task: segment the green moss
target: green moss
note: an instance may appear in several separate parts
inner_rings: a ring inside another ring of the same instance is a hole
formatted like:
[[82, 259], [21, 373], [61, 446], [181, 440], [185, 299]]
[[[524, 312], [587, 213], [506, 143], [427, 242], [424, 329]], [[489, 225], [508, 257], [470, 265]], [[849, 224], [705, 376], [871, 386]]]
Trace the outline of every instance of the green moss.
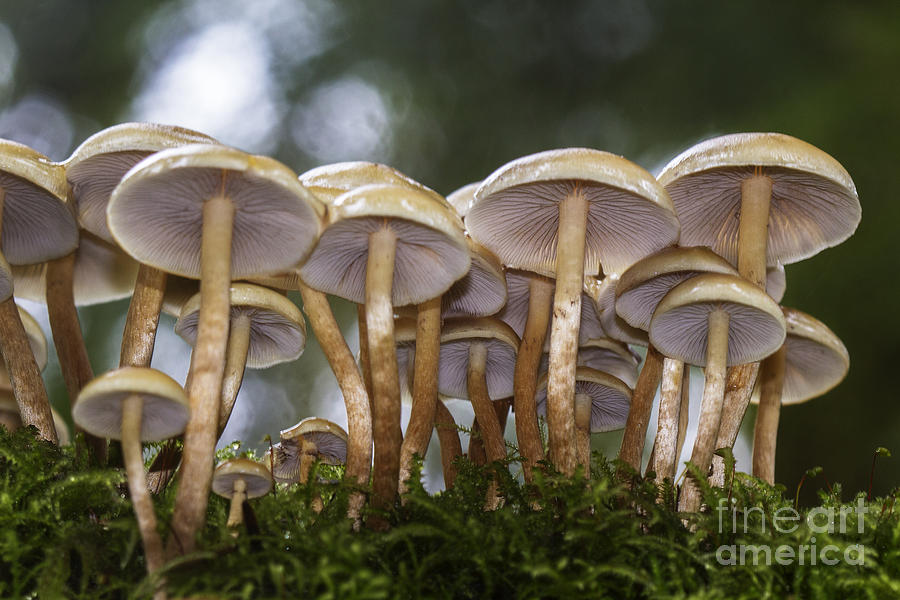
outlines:
[[[705, 501], [713, 510], [685, 518], [673, 511], [671, 491], [659, 502], [655, 480], [635, 480], [630, 487], [618, 482], [613, 464], [597, 456], [591, 485], [551, 474], [538, 476], [532, 486], [523, 486], [501, 466], [482, 468], [461, 460], [455, 488], [432, 496], [417, 484], [388, 517], [393, 527], [386, 534], [355, 528], [345, 517], [351, 486], [327, 482], [340, 474], [332, 468], [315, 486], [279, 486], [276, 493], [250, 502], [248, 524], [235, 539], [225, 526], [227, 501], [212, 495], [201, 545], [203, 550], [168, 563], [164, 571], [172, 598], [210, 592], [226, 598], [486, 598], [490, 597], [551, 598], [883, 598], [900, 596], [900, 523], [891, 497], [865, 502], [865, 493], [843, 501], [839, 485], [821, 492], [819, 507], [797, 512], [781, 486], [772, 487], [740, 473], [723, 489], [705, 489]], [[0, 597], [83, 598], [150, 597], [153, 585], [146, 579], [141, 547], [121, 472], [88, 468], [69, 448], [59, 449], [36, 440], [27, 429], [11, 435], [0, 429]], [[482, 511], [489, 484], [495, 477], [506, 501], [498, 511]], [[798, 560], [797, 551], [815, 546], [818, 557], [827, 545], [826, 558], [841, 558], [833, 565]], [[174, 490], [172, 485], [156, 501], [162, 529], [169, 520]], [[764, 560], [765, 549], [791, 548], [795, 555], [791, 561]], [[822, 531], [829, 512], [835, 515], [833, 532]], [[311, 510], [317, 494], [325, 501], [323, 513]], [[851, 550], [862, 547], [861, 565]], [[221, 457], [238, 452], [237, 446], [227, 448]], [[841, 527], [839, 515], [847, 512], [846, 525]]]

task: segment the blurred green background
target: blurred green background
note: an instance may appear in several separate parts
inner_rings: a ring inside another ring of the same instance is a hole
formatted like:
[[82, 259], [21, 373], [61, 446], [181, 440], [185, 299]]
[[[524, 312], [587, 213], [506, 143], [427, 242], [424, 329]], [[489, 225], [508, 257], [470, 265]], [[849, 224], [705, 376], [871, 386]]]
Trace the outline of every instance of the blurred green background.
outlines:
[[[622, 154], [655, 173], [679, 151], [709, 136], [740, 131], [777, 131], [799, 137], [834, 155], [853, 176], [863, 207], [863, 222], [854, 236], [842, 245], [787, 269], [788, 290], [783, 302], [822, 319], [844, 340], [853, 361], [848, 379], [824, 397], [782, 412], [776, 477], [792, 491], [805, 469], [821, 464], [826, 477], [853, 491], [867, 488], [872, 452], [879, 445], [900, 452], [900, 409], [890, 361], [898, 359], [897, 273], [900, 172], [896, 139], [900, 138], [900, 4], [896, 2], [708, 2], [629, 0], [551, 2], [487, 0], [446, 1], [204, 0], [143, 1], [101, 0], [1, 0], [0, 5], [0, 136], [26, 143], [61, 161], [90, 133], [125, 120], [151, 120], [193, 127], [245, 150], [273, 155], [299, 172], [327, 162], [364, 159], [388, 163], [443, 193], [481, 178], [512, 158], [549, 148], [585, 145]], [[300, 362], [249, 375], [227, 436], [242, 437], [251, 445], [312, 413], [346, 422], [333, 378], [312, 340]], [[114, 366], [127, 301], [81, 311], [97, 373]], [[169, 332], [173, 321], [165, 319], [155, 365], [183, 378], [188, 358], [187, 346]], [[900, 482], [900, 454], [879, 464], [874, 489], [882, 494]], [[45, 372], [57, 408], [66, 404], [57, 366]], [[354, 344], [352, 308], [336, 303]], [[617, 449], [619, 435], [596, 440], [595, 448]], [[739, 442], [739, 467], [747, 468], [747, 440]]]

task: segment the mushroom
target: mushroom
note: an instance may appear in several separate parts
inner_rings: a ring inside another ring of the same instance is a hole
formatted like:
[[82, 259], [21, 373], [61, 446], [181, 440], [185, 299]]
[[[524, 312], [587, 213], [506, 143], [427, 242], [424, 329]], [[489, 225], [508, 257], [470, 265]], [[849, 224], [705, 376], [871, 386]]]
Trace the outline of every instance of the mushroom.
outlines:
[[[242, 383], [245, 367], [260, 369], [295, 360], [304, 352], [306, 338], [306, 330], [304, 318], [296, 305], [283, 295], [271, 289], [251, 284], [234, 282], [230, 288], [230, 298], [231, 312], [218, 426], [218, 436], [225, 429]], [[175, 332], [193, 346], [196, 342], [201, 300], [200, 294], [196, 294], [182, 306], [180, 317], [175, 326]]]
[[775, 450], [780, 409], [783, 404], [800, 403], [823, 395], [841, 382], [849, 371], [849, 355], [843, 343], [824, 323], [796, 309], [782, 307], [787, 329], [786, 340], [779, 350], [763, 361], [760, 374], [759, 393], [754, 393], [754, 401], [759, 403], [754, 435], [753, 456], [753, 474], [774, 485]]
[[[614, 290], [615, 306], [609, 311], [630, 330], [648, 331], [654, 311], [662, 298], [678, 284], [701, 273], [718, 273], [738, 276], [738, 271], [724, 259], [705, 247], [671, 247], [644, 258], [633, 265], [608, 290]], [[664, 358], [662, 363], [660, 403], [657, 434], [654, 446], [654, 460], [649, 468], [656, 472], [658, 480], [673, 479], [678, 459], [675, 452], [679, 432], [682, 383], [689, 381], [689, 366], [674, 358]], [[636, 470], [640, 469], [646, 431], [656, 390], [654, 385], [652, 390], [648, 386], [636, 387], [619, 457]], [[609, 317], [605, 306], [602, 314]], [[658, 352], [655, 348], [647, 352]]]
[[[259, 497], [267, 494], [272, 489], [273, 481], [272, 475], [263, 464], [247, 458], [233, 458], [219, 464], [215, 469], [212, 480], [212, 491], [218, 495], [231, 500], [226, 526], [232, 528], [238, 528], [243, 522], [243, 503], [248, 499]], [[238, 535], [235, 529], [231, 535]]]
[[[797, 262], [845, 240], [854, 232], [861, 218], [861, 209], [855, 186], [849, 174], [832, 156], [803, 141], [780, 133], [739, 133], [714, 138], [693, 146], [675, 158], [663, 169], [658, 178], [671, 197], [682, 226], [681, 245], [707, 245], [736, 266], [742, 277], [766, 289], [766, 267]], [[753, 387], [758, 365], [742, 365], [728, 372], [728, 388], [738, 390], [723, 415], [722, 426], [728, 430], [738, 429]]]
[[[705, 385], [697, 434], [691, 460], [701, 475], [705, 476], [711, 461], [722, 411], [726, 366], [757, 361], [774, 352], [784, 340], [785, 330], [784, 318], [778, 305], [758, 287], [737, 276], [714, 273], [697, 275], [675, 286], [658, 304], [650, 324], [649, 335], [651, 343], [664, 355], [691, 364], [705, 367]], [[699, 487], [693, 477], [689, 477], [684, 486], [679, 504], [680, 511], [696, 511], [700, 505]]]
[[197, 144], [166, 150], [150, 156], [131, 169], [114, 191], [107, 207], [109, 229], [121, 247], [139, 261], [174, 274], [200, 280], [201, 304], [197, 338], [189, 378], [188, 394], [191, 400], [191, 418], [186, 430], [180, 481], [171, 525], [181, 551], [188, 552], [194, 547], [196, 534], [204, 520], [212, 472], [229, 322], [229, 290], [231, 280], [289, 270], [303, 260], [312, 249], [321, 228], [324, 206], [300, 184], [291, 170], [271, 158], [251, 155], [225, 146]]
[[[583, 467], [585, 477], [590, 478], [591, 455], [590, 446], [590, 434], [614, 431], [624, 427], [628, 416], [632, 390], [623, 381], [609, 374], [587, 367], [579, 366], [576, 370], [576, 414], [577, 436], [576, 442], [577, 456], [577, 463]], [[546, 374], [539, 383], [537, 397], [538, 412], [542, 415], [546, 415], [547, 377]]]
[[98, 376], [83, 387], [72, 412], [73, 419], [78, 426], [100, 438], [120, 439], [130, 493], [145, 551], [148, 571], [151, 575], [162, 566], [164, 559], [162, 542], [157, 529], [156, 518], [146, 481], [142, 448], [142, 442], [166, 439], [183, 433], [189, 417], [189, 404], [187, 396], [180, 385], [164, 373], [150, 368], [125, 367]]
[[[370, 185], [355, 189], [340, 196], [329, 205], [328, 223], [313, 253], [300, 270], [301, 276], [310, 287], [365, 305], [366, 331], [373, 388], [375, 454], [374, 471], [374, 490], [376, 507], [386, 508], [392, 505], [398, 491], [401, 440], [400, 419], [400, 394], [393, 327], [393, 305], [420, 304], [439, 296], [468, 271], [470, 261], [460, 219], [446, 203], [435, 200], [435, 194], [413, 188], [394, 185]], [[376, 519], [372, 526], [381, 527], [384, 523]]]
[[492, 251], [509, 267], [531, 270], [557, 279], [553, 308], [548, 393], [548, 422], [551, 460], [560, 471], [570, 475], [574, 470], [574, 380], [583, 276], [600, 274], [601, 265], [606, 273], [620, 272], [641, 257], [675, 242], [678, 236], [678, 222], [667, 194], [651, 175], [630, 161], [608, 153], [586, 149], [565, 149], [545, 152], [518, 159], [500, 168], [487, 178], [476, 193], [476, 202], [467, 215], [466, 224], [472, 237]]
[[280, 442], [275, 450], [273, 475], [281, 482], [298, 482], [303, 485], [308, 483], [312, 467], [317, 460], [325, 464], [336, 465], [346, 463], [348, 447], [348, 434], [338, 425], [325, 419], [314, 417], [307, 417], [292, 427], [280, 432]]

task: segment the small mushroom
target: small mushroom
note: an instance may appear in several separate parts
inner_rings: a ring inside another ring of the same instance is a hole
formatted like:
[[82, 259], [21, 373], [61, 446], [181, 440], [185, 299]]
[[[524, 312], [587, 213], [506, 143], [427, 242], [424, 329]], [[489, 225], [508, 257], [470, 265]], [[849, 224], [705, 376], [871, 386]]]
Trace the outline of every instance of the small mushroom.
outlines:
[[292, 427], [280, 432], [280, 442], [275, 453], [275, 469], [273, 473], [279, 481], [298, 482], [303, 485], [308, 484], [312, 466], [317, 461], [331, 465], [346, 464], [349, 435], [338, 425], [325, 419], [314, 417], [307, 417]]
[[72, 418], [78, 426], [95, 436], [121, 440], [123, 456], [130, 493], [145, 551], [148, 571], [152, 575], [164, 562], [163, 545], [157, 529], [155, 514], [146, 480], [141, 442], [162, 440], [178, 435], [184, 431], [189, 417], [189, 401], [181, 386], [164, 373], [150, 368], [124, 367], [97, 377], [84, 386], [73, 409]]
[[[705, 368], [705, 385], [697, 434], [691, 460], [701, 474], [705, 474], [710, 465], [722, 412], [726, 366], [758, 361], [772, 353], [783, 343], [785, 332], [784, 318], [778, 305], [758, 287], [739, 277], [721, 274], [702, 274], [689, 279], [676, 286], [659, 302], [650, 324], [649, 335], [651, 343], [664, 355]], [[690, 512], [698, 510], [700, 505], [699, 487], [692, 477], [688, 477], [679, 502], [679, 510]]]
[[[273, 483], [272, 475], [263, 464], [246, 458], [233, 458], [219, 464], [215, 469], [212, 480], [212, 491], [218, 495], [230, 499], [230, 508], [226, 525], [231, 528], [238, 528], [243, 522], [243, 504], [246, 500], [266, 495], [271, 490]], [[236, 529], [232, 535], [238, 535]]]

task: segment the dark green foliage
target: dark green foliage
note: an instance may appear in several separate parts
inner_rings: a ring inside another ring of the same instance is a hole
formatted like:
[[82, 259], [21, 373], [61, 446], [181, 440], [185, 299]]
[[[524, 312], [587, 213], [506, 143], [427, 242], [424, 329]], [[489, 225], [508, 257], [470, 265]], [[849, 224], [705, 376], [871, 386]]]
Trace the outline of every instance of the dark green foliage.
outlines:
[[[708, 512], [687, 516], [673, 512], [674, 495], [667, 487], [660, 496], [656, 481], [633, 478], [629, 489], [615, 473], [616, 465], [596, 456], [590, 486], [580, 476], [571, 481], [551, 473], [537, 476], [533, 486], [522, 486], [503, 465], [482, 468], [461, 460], [455, 489], [431, 496], [414, 479], [404, 502], [388, 516], [393, 528], [387, 533], [358, 529], [345, 516], [351, 487], [333, 482], [339, 474], [333, 467], [318, 467], [318, 484], [307, 486], [279, 486], [276, 493], [250, 502], [245, 511], [247, 524], [234, 538], [226, 526], [227, 500], [212, 495], [200, 551], [171, 562], [164, 569], [171, 598], [211, 592], [226, 598], [754, 598], [887, 598], [900, 596], [900, 520], [894, 510], [894, 495], [865, 503], [865, 493], [843, 500], [838, 484], [820, 492], [820, 507], [795, 513], [793, 500], [781, 486], [771, 487], [750, 476], [728, 470], [725, 489], [704, 489]], [[0, 429], [0, 597], [55, 597], [77, 598], [150, 597], [153, 587], [146, 577], [137, 533], [120, 472], [113, 470], [89, 470], [72, 451], [37, 442], [27, 430], [11, 435]], [[814, 545], [835, 547], [826, 558], [841, 558], [833, 565], [799, 561], [752, 560], [756, 552]], [[491, 481], [496, 481], [505, 502], [497, 511], [482, 510]], [[170, 515], [174, 485], [156, 500], [162, 528]], [[798, 515], [793, 523], [782, 521], [780, 530], [773, 525], [772, 516]], [[823, 531], [832, 510], [835, 532]], [[235, 444], [219, 454], [221, 459], [240, 450]], [[318, 495], [325, 508], [320, 514], [312, 509]], [[744, 562], [739, 559], [741, 546], [752, 549]], [[858, 522], [857, 505], [868, 510]], [[841, 528], [840, 511], [848, 513]], [[865, 554], [851, 551], [858, 544]]]

